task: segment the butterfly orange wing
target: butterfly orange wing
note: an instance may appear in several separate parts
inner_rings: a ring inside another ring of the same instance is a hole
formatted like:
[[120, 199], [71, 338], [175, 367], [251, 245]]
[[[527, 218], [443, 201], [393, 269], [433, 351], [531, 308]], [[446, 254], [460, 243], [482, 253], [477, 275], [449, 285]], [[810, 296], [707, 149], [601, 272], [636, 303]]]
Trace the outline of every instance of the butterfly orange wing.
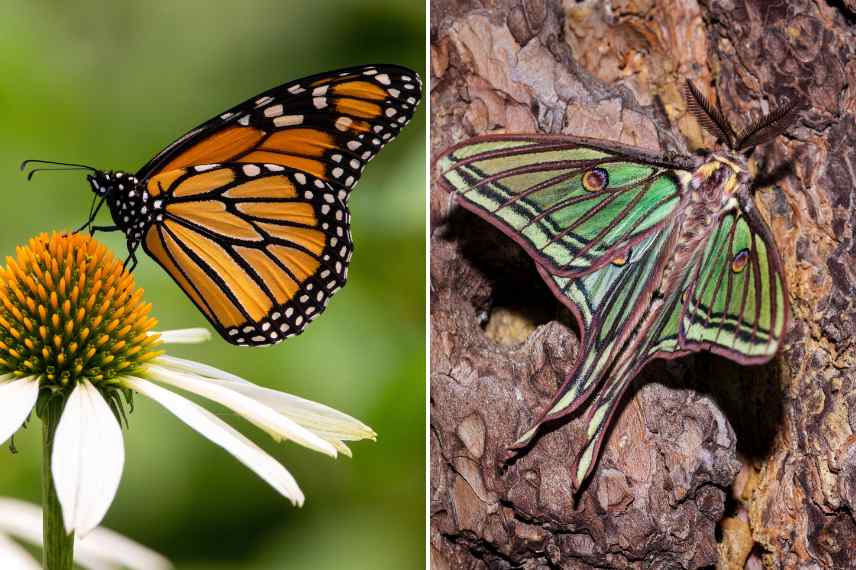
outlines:
[[143, 247], [174, 279], [225, 339], [238, 345], [263, 345], [272, 344], [299, 333], [325, 309], [330, 297], [345, 284], [352, 248], [349, 227], [349, 214], [332, 187], [322, 180], [306, 173], [272, 164], [230, 163], [211, 168], [196, 167], [171, 171], [151, 180], [164, 188], [157, 217], [144, 236]]
[[159, 212], [143, 237], [143, 249], [163, 266], [226, 340], [239, 345], [268, 345], [299, 333], [325, 309], [331, 295], [344, 285], [352, 251], [347, 200], [367, 163], [408, 123], [421, 96], [421, 83], [414, 71], [399, 66], [377, 65], [340, 70], [288, 83], [248, 100], [195, 129], [165, 149], [136, 174]]

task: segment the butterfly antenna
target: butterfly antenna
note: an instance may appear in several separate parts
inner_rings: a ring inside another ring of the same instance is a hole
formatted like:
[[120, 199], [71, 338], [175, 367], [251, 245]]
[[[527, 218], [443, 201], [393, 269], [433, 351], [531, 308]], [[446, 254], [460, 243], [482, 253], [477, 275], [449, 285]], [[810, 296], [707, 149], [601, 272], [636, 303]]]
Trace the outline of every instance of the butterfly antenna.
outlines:
[[28, 172], [27, 180], [31, 180], [35, 172], [49, 171], [88, 170], [94, 172], [99, 172], [96, 168], [87, 165], [72, 163], [67, 163], [52, 161], [32, 159], [29, 159], [22, 162], [20, 166], [20, 170], [23, 171], [30, 165], [48, 165], [55, 166], [58, 168], [48, 167], [40, 167], [34, 168]]
[[36, 168], [28, 172], [27, 179], [28, 181], [32, 179], [33, 175], [38, 172], [47, 171], [79, 171], [84, 169], [78, 168], [66, 168], [62, 167], [60, 168]]

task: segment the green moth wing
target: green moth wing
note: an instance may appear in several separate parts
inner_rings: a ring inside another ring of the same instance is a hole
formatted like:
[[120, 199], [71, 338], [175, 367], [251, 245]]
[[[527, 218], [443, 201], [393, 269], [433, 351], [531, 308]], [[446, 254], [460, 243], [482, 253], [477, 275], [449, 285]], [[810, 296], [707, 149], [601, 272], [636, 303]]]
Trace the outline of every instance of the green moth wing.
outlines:
[[[578, 488], [592, 470], [611, 420], [618, 409], [623, 394], [641, 368], [653, 358], [677, 358], [690, 352], [680, 344], [679, 330], [683, 308], [680, 293], [689, 286], [690, 274], [684, 276], [684, 282], [668, 297], [663, 300], [655, 323], [638, 342], [627, 339], [640, 315], [649, 310], [648, 299], [655, 276], [670, 257], [674, 223], [651, 235], [628, 251], [627, 257], [578, 278], [569, 278], [553, 275], [540, 265], [538, 270], [556, 296], [564, 302], [576, 317], [581, 330], [581, 345], [575, 367], [543, 413], [510, 449], [515, 450], [527, 447], [542, 424], [571, 414], [593, 397], [583, 419], [586, 429], [586, 442], [577, 454], [571, 472], [574, 487]], [[630, 355], [620, 356], [628, 341], [638, 346]]]
[[444, 152], [438, 162], [441, 182], [459, 204], [493, 224], [523, 247], [534, 259], [539, 272], [554, 294], [573, 312], [580, 330], [580, 347], [573, 370], [542, 414], [508, 451], [528, 447], [542, 424], [568, 415], [592, 398], [584, 417], [585, 443], [577, 454], [570, 474], [576, 489], [592, 472], [609, 426], [628, 386], [646, 363], [655, 358], [674, 358], [706, 349], [747, 365], [767, 362], [778, 349], [787, 324], [788, 302], [783, 267], [767, 224], [756, 211], [751, 196], [745, 159], [739, 154], [711, 155], [707, 159], [662, 155], [598, 140], [546, 135], [495, 135], [472, 138]]
[[486, 219], [520, 244], [539, 263], [556, 275], [570, 277], [584, 274], [607, 264], [666, 224], [680, 203], [681, 174], [656, 155], [621, 145], [611, 145], [585, 138], [507, 135], [478, 137], [447, 150], [439, 161], [441, 181], [463, 206]]
[[[742, 364], [760, 364], [770, 360], [779, 347], [789, 314], [788, 299], [783, 267], [768, 227], [749, 201], [738, 210], [733, 210], [722, 215], [706, 243], [695, 271], [686, 272], [671, 294], [662, 299], [654, 322], [628, 358], [616, 358], [616, 364], [610, 368], [615, 346], [604, 345], [587, 354], [554, 399], [553, 405], [539, 422], [526, 435], [531, 438], [540, 424], [571, 412], [586, 401], [602, 376], [601, 387], [594, 396], [582, 420], [586, 428], [585, 445], [577, 452], [571, 471], [573, 485], [577, 489], [593, 470], [609, 426], [629, 385], [642, 368], [653, 358], [676, 358], [696, 351], [709, 350]], [[580, 296], [580, 291], [586, 289], [582, 282], [594, 278], [593, 274], [575, 281], [544, 275], [556, 283], [566, 282], [563, 291], [580, 306], [592, 295]], [[626, 271], [651, 271], [644, 263], [637, 262]], [[601, 324], [608, 327], [616, 323], [604, 319]], [[593, 370], [586, 366], [587, 361], [596, 363]], [[656, 236], [659, 242], [667, 239], [664, 234]]]
[[[578, 278], [570, 278], [552, 274], [544, 266], [538, 266], [539, 272], [557, 298], [564, 303], [576, 318], [580, 332], [580, 355], [585, 354], [586, 358], [578, 358], [575, 369], [569, 376], [537, 423], [552, 420], [572, 412], [580, 406], [597, 386], [611, 362], [611, 349], [621, 332], [623, 323], [632, 311], [646, 303], [646, 292], [650, 285], [650, 275], [667, 252], [668, 231], [654, 233], [628, 251], [627, 257], [602, 267]], [[516, 444], [524, 443], [528, 438], [523, 435]]]
[[758, 364], [766, 362], [776, 353], [786, 326], [788, 312], [788, 299], [782, 263], [766, 224], [751, 204], [723, 216], [708, 241], [696, 277], [688, 294], [688, 300], [681, 324], [681, 345], [689, 350], [709, 350], [743, 364]]

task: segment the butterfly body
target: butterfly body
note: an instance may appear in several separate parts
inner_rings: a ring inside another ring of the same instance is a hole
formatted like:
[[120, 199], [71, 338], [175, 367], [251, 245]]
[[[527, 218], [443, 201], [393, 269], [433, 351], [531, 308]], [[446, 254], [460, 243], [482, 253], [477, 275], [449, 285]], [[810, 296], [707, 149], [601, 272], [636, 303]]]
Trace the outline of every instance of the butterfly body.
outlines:
[[498, 228], [527, 250], [553, 294], [574, 314], [580, 329], [580, 347], [573, 370], [548, 406], [508, 450], [511, 455], [531, 445], [541, 425], [573, 413], [586, 404], [584, 444], [576, 456], [571, 473], [574, 487], [578, 489], [594, 468], [604, 437], [624, 392], [645, 364], [655, 358], [671, 359], [706, 349], [746, 365], [766, 362], [776, 353], [786, 325], [788, 306], [783, 267], [768, 226], [755, 209], [747, 160], [734, 140], [757, 144], [779, 134], [794, 117], [795, 104], [779, 109], [737, 136], [704, 99], [700, 104], [720, 128], [728, 148], [699, 157], [655, 153], [605, 141], [558, 135], [489, 135], [468, 140], [445, 151], [439, 160], [440, 181], [458, 203]]
[[[345, 284], [352, 250], [348, 201], [368, 162], [408, 124], [421, 98], [421, 82], [415, 71], [396, 65], [378, 64], [336, 70], [289, 82], [257, 95], [197, 126], [161, 151], [136, 173], [101, 171], [83, 165], [65, 165], [93, 170], [87, 179], [96, 197], [86, 226], [92, 231], [121, 230], [125, 235], [132, 269], [139, 246], [164, 268], [225, 339], [240, 346], [272, 345], [299, 333], [325, 309], [331, 297]], [[115, 226], [96, 226], [92, 223], [102, 204], [107, 203]]]
[[135, 251], [141, 242], [146, 229], [159, 215], [146, 190], [140, 187], [137, 178], [130, 174], [122, 171], [101, 171], [87, 177], [93, 192], [99, 197], [103, 197], [110, 211], [115, 227], [125, 234], [128, 244], [129, 251]]

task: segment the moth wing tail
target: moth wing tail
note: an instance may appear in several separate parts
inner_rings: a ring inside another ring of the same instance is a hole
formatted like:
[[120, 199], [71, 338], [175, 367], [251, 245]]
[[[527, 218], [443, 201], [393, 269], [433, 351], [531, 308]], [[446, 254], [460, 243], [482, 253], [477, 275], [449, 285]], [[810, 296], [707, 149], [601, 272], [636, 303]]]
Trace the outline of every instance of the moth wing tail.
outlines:
[[583, 366], [581, 356], [587, 354], [588, 350], [583, 347], [577, 357], [576, 365], [554, 397], [551, 403], [540, 415], [536, 421], [532, 423], [531, 427], [506, 449], [506, 461], [511, 459], [519, 452], [529, 446], [541, 428], [545, 423], [556, 421], [573, 413], [585, 403], [600, 383], [601, 378], [596, 369]]
[[578, 452], [571, 468], [571, 480], [574, 491], [578, 491], [591, 474], [597, 464], [602, 447], [616, 413], [620, 409], [624, 394], [641, 368], [641, 366], [632, 366], [607, 379], [598, 396], [588, 409], [583, 420], [586, 426], [585, 437], [585, 442]]

